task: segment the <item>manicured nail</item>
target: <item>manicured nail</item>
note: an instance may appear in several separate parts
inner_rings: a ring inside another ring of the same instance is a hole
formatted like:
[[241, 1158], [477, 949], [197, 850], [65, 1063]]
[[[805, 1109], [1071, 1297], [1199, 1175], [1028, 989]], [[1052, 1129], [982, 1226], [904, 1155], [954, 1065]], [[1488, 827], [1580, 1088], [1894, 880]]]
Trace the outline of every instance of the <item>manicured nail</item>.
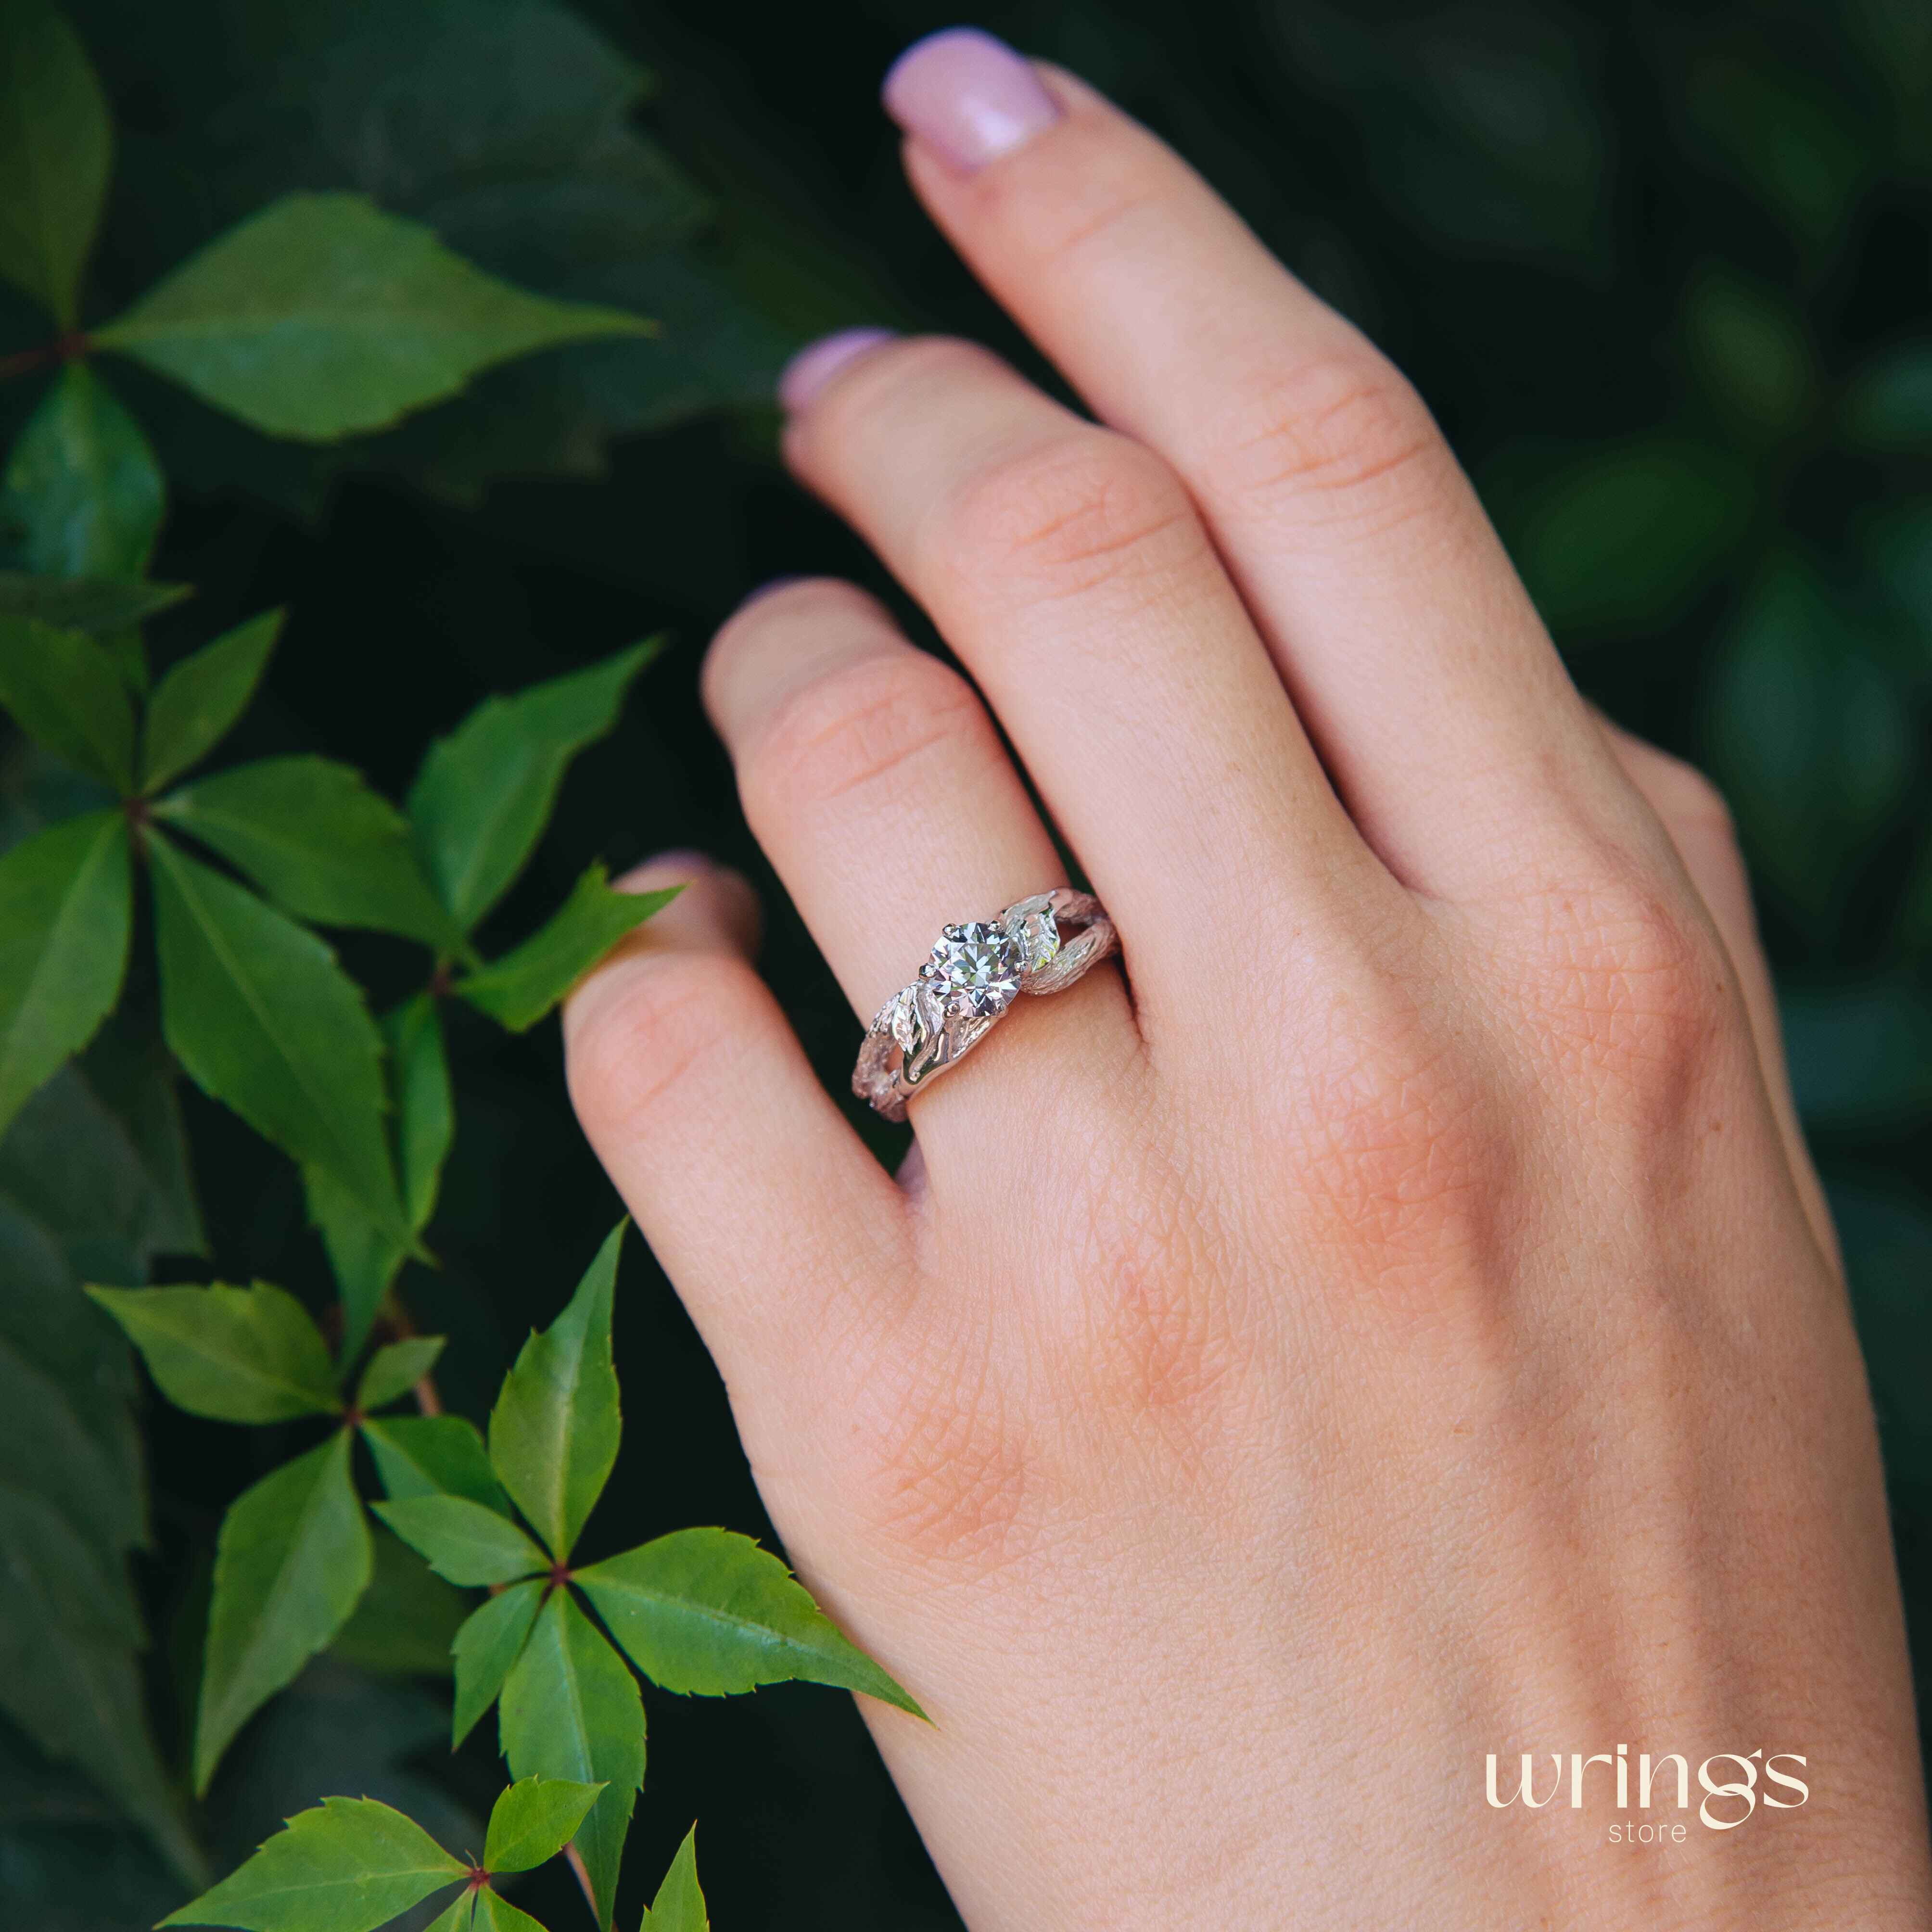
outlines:
[[776, 576], [755, 586], [740, 600], [736, 609], [741, 610], [774, 593], [792, 585], [806, 581], [806, 578], [799, 573]]
[[977, 28], [956, 28], [935, 33], [916, 43], [901, 55], [886, 76], [882, 95], [886, 111], [903, 130], [930, 145], [955, 167], [968, 174], [1025, 144], [1060, 119], [1061, 111], [1030, 65], [1005, 44]]
[[854, 327], [835, 332], [812, 343], [796, 353], [780, 374], [776, 393], [781, 406], [789, 413], [801, 410], [844, 367], [895, 337], [892, 330], [875, 327]]

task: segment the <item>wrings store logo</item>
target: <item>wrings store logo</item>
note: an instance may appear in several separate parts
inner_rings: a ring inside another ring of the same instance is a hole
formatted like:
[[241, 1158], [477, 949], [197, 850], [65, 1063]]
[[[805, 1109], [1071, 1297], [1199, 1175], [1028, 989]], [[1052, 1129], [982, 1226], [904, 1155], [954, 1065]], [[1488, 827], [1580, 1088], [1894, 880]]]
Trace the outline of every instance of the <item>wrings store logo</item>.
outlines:
[[[1556, 1802], [1567, 1784], [1568, 1808], [1580, 1811], [1585, 1807], [1586, 1779], [1592, 1767], [1604, 1766], [1589, 1796], [1600, 1803], [1604, 1784], [1613, 1778], [1615, 1808], [1629, 1813], [1634, 1785], [1636, 1810], [1648, 1814], [1658, 1807], [1683, 1814], [1691, 1808], [1693, 1771], [1689, 1760], [1680, 1753], [1640, 1754], [1633, 1764], [1627, 1744], [1618, 1743], [1612, 1753], [1548, 1753], [1554, 1780], [1540, 1796], [1536, 1782], [1538, 1754], [1522, 1753], [1515, 1789], [1502, 1796], [1498, 1754], [1487, 1754], [1486, 1796], [1489, 1806], [1501, 1810], [1520, 1803], [1526, 1809], [1540, 1810]], [[1760, 1748], [1749, 1754], [1718, 1753], [1704, 1759], [1694, 1774], [1703, 1795], [1696, 1809], [1698, 1820], [1708, 1830], [1726, 1832], [1747, 1822], [1761, 1802], [1768, 1809], [1796, 1809], [1806, 1803], [1810, 1793], [1806, 1780], [1778, 1766], [1805, 1767], [1805, 1756], [1787, 1752], [1766, 1754]], [[1684, 1820], [1667, 1817], [1625, 1820], [1610, 1825], [1610, 1843], [1683, 1842], [1688, 1832]], [[1725, 1768], [1725, 1775], [1714, 1775], [1714, 1767]]]

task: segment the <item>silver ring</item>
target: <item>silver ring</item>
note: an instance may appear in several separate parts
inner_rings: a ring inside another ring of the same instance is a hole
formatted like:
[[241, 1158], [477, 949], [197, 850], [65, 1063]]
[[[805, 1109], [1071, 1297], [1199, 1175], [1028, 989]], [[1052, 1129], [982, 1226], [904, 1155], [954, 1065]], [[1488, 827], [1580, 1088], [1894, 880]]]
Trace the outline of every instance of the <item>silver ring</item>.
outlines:
[[1114, 926], [1093, 895], [1060, 888], [1016, 902], [994, 920], [947, 925], [916, 978], [887, 1001], [872, 1020], [860, 1052], [852, 1082], [854, 1093], [890, 1120], [904, 1120], [908, 1098], [937, 1074], [956, 1064], [986, 1036], [1021, 993], [1047, 994], [1064, 990], [1116, 949]]

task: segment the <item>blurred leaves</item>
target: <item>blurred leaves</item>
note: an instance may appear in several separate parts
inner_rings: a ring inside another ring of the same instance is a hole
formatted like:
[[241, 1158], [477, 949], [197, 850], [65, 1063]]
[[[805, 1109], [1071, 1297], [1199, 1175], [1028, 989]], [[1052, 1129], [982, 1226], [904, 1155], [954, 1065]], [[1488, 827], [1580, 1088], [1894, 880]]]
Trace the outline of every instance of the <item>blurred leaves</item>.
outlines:
[[1689, 358], [1699, 384], [1734, 426], [1754, 442], [1790, 434], [1804, 424], [1813, 405], [1816, 375], [1803, 312], [1784, 290], [1719, 262], [1701, 268], [1688, 290], [1684, 323]]
[[1749, 471], [1720, 448], [1666, 434], [1628, 438], [1562, 457], [1519, 455], [1498, 461], [1486, 478], [1492, 506], [1516, 562], [1547, 623], [1560, 633], [1624, 634], [1676, 617], [1731, 564], [1751, 522], [1754, 498]]
[[1595, 34], [1568, 8], [1472, 4], [1406, 8], [1400, 24], [1367, 21], [1328, 0], [1277, 0], [1270, 14], [1295, 71], [1371, 120], [1375, 132], [1363, 145], [1363, 160], [1379, 186], [1430, 232], [1488, 250], [1590, 258], [1607, 247], [1609, 128], [1592, 88]]
[[1816, 250], [1834, 239], [1842, 230], [1852, 205], [1870, 182], [1875, 169], [1870, 147], [1844, 100], [1817, 76], [1767, 62], [1754, 51], [1711, 52], [1694, 62], [1685, 94], [1691, 125], [1706, 154], [1784, 220], [1802, 242]]
[[32, 618], [0, 616], [0, 703], [22, 728], [58, 757], [123, 794], [132, 789], [136, 725], [134, 707], [113, 659], [104, 646], [83, 632], [62, 629]]
[[106, 105], [86, 52], [66, 18], [46, 0], [10, 0], [0, 14], [0, 274], [40, 303], [64, 330], [76, 321], [80, 274], [94, 238], [112, 163], [112, 142]]
[[1769, 570], [1744, 605], [1712, 667], [1708, 730], [1716, 772], [1736, 813], [1753, 861], [1766, 878], [1807, 912], [1818, 914], [1848, 884], [1847, 864], [1901, 801], [1919, 760], [1917, 736], [1897, 685], [1824, 585], [1798, 560], [1784, 560]]
[[165, 513], [166, 488], [153, 452], [141, 429], [86, 364], [75, 362], [62, 370], [13, 447], [0, 482], [0, 559], [18, 569], [58, 578], [137, 578], [143, 574]]
[[1840, 432], [1855, 446], [1879, 451], [1932, 450], [1932, 340], [1903, 343], [1870, 362], [1855, 375], [1845, 396], [1840, 416]]
[[251, 618], [174, 665], [155, 688], [144, 719], [142, 780], [143, 792], [152, 793], [196, 764], [232, 729], [250, 701], [280, 634], [285, 614], [276, 610]]
[[92, 1038], [119, 995], [128, 950], [133, 891], [127, 827], [119, 812], [86, 814], [49, 829], [0, 854], [0, 1131], [4, 1131], [34, 1090]]

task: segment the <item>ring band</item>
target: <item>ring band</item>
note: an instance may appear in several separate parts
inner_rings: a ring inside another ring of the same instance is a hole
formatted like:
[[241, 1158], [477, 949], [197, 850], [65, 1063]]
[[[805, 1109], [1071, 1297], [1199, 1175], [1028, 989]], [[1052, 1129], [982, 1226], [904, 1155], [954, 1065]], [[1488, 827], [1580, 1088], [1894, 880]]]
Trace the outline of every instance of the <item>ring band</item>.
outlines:
[[1117, 948], [1114, 926], [1093, 895], [1062, 887], [1015, 902], [994, 920], [947, 925], [916, 978], [887, 1001], [871, 1022], [853, 1076], [853, 1091], [889, 1120], [904, 1120], [908, 1098], [934, 1076], [955, 1064], [983, 1038], [1022, 992], [1042, 995], [1064, 991]]

